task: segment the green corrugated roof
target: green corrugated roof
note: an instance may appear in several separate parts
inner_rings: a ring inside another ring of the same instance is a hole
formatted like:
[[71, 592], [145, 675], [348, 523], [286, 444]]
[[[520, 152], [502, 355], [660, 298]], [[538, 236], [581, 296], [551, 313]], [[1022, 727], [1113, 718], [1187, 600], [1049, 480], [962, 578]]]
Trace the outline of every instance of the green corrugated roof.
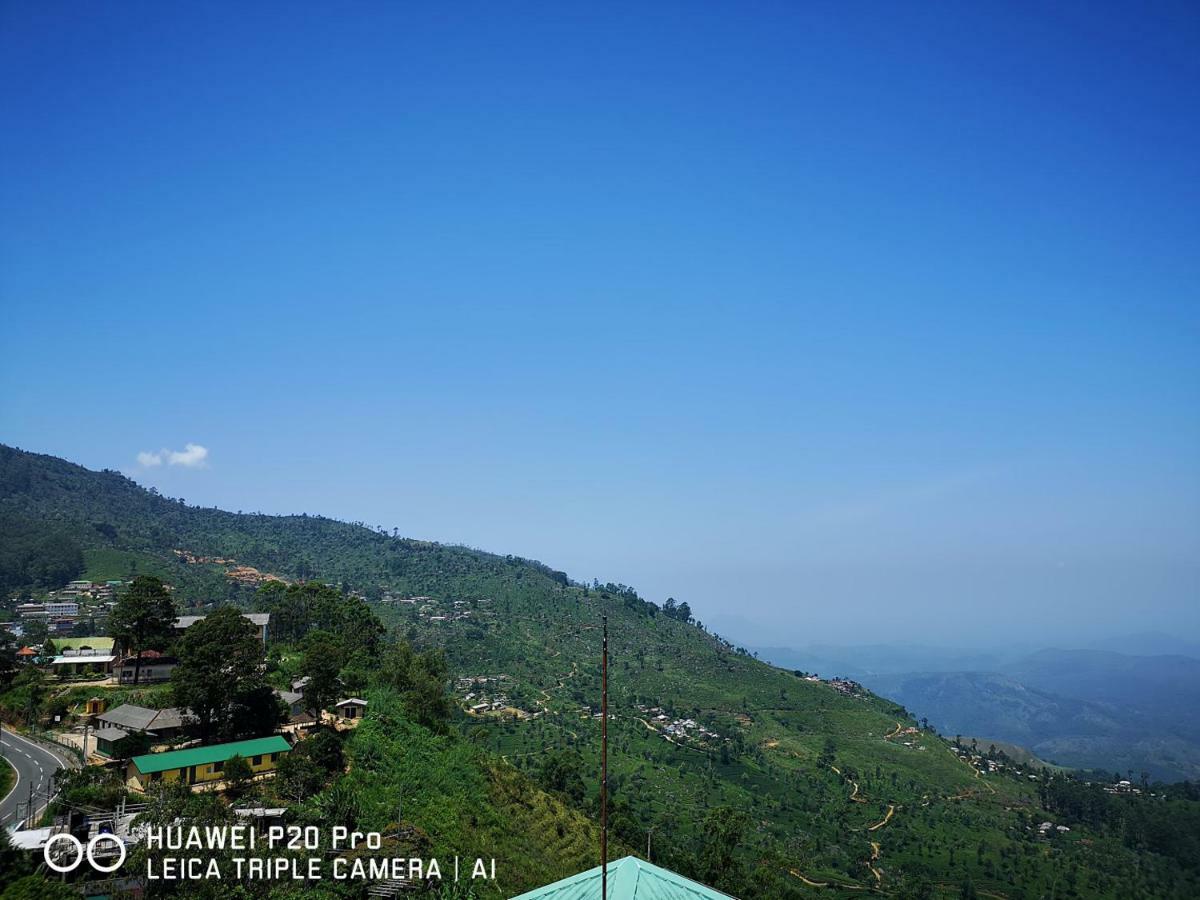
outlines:
[[[608, 863], [608, 900], [702, 900], [730, 900], [728, 895], [632, 856]], [[601, 900], [601, 869], [597, 867], [520, 895], [511, 900]]]
[[286, 739], [278, 734], [268, 737], [216, 745], [198, 747], [175, 751], [149, 754], [133, 757], [131, 762], [144, 774], [225, 761], [238, 754], [244, 758], [278, 752], [285, 752], [291, 749]]

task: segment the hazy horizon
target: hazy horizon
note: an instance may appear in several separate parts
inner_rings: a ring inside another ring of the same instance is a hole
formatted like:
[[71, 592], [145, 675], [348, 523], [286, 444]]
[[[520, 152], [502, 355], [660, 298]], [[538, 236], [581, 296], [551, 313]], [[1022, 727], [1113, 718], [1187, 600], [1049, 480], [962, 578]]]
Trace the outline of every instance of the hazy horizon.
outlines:
[[241, 9], [115, 6], [85, 17], [67, 3], [7, 7], [0, 39], [5, 138], [0, 144], [0, 305], [0, 440], [95, 467], [115, 468], [188, 502], [272, 513], [311, 512], [541, 560], [578, 578], [623, 581], [658, 603], [673, 595], [717, 627], [735, 615], [792, 643], [807, 640], [1015, 641], [1034, 631], [1049, 643], [1149, 631], [1200, 636], [1200, 116], [1200, 20], [1190, 8], [920, 9], [896, 13], [808, 8], [525, 9], [372, 7], [370, 16], [315, 7]]

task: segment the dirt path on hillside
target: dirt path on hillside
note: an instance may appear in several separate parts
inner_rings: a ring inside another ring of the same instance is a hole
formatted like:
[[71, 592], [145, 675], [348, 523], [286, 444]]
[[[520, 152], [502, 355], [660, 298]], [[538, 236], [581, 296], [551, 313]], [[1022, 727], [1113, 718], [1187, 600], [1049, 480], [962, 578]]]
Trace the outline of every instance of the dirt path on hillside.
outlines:
[[866, 891], [871, 889], [867, 886], [837, 881], [815, 881], [808, 878], [796, 869], [790, 868], [785, 870], [791, 875], [810, 887], [823, 888], [836, 888], [844, 890], [859, 891]]
[[[975, 778], [981, 782], [993, 795], [997, 794], [996, 790], [982, 775], [979, 769], [966, 760], [965, 760], [947, 746], [947, 751], [958, 761], [969, 768], [972, 772]], [[965, 796], [956, 796], [947, 799], [965, 799]]]
[[[573, 662], [571, 671], [559, 677], [556, 683], [553, 687], [554, 690], [561, 690], [565, 685], [566, 681], [574, 677], [578, 674], [578, 662]], [[538, 689], [540, 693], [544, 695], [545, 700], [534, 700], [547, 711], [554, 712], [546, 706], [553, 697], [547, 689]]]
[[[878, 842], [870, 841], [871, 855], [864, 863], [875, 880], [877, 887], [882, 884], [883, 872], [873, 864], [879, 860], [881, 853], [881, 848]], [[847, 799], [852, 802], [867, 803], [867, 799], [859, 795], [859, 784], [846, 776], [837, 766], [830, 765], [831, 770], [850, 783], [853, 790]], [[867, 832], [874, 832], [886, 826], [894, 815], [896, 808], [894, 804], [889, 804], [885, 817], [879, 822], [867, 827]], [[841, 887], [847, 887], [844, 885], [837, 885]]]
[[889, 804], [885, 817], [879, 822], [873, 825], [869, 826], [867, 830], [872, 832], [886, 826], [891, 819], [895, 811], [895, 807], [893, 804]]
[[851, 785], [852, 789], [851, 793], [848, 798], [851, 802], [866, 803], [866, 798], [859, 796], [859, 786], [858, 782], [845, 776], [837, 766], [830, 765], [831, 770], [840, 776]]
[[872, 849], [872, 853], [871, 858], [864, 863], [875, 879], [877, 887], [882, 884], [883, 876], [881, 870], [875, 867], [874, 862], [878, 860], [880, 855], [880, 845], [876, 842], [871, 841], [870, 845]]
[[830, 886], [828, 882], [821, 882], [813, 881], [794, 869], [789, 869], [789, 874], [800, 880], [808, 886], [821, 888]]
[[852, 802], [865, 803], [867, 802], [866, 798], [859, 796], [859, 786], [858, 782], [851, 780], [852, 791], [848, 799]]

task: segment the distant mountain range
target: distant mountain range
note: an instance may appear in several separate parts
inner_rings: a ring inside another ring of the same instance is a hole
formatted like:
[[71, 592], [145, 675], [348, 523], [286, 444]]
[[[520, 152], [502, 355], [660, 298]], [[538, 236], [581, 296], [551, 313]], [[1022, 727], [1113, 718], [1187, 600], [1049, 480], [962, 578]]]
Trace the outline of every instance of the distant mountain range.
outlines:
[[1090, 642], [1085, 649], [1106, 650], [1129, 655], [1142, 656], [1186, 656], [1200, 660], [1200, 642], [1158, 632], [1140, 632]]
[[[783, 666], [857, 678], [876, 692], [900, 703], [918, 716], [925, 716], [945, 735], [963, 734], [1014, 743], [1025, 747], [1040, 758], [1074, 768], [1096, 768], [1172, 780], [1200, 778], [1200, 658], [1184, 655], [1135, 655], [1104, 649], [1046, 649], [1012, 658], [975, 651], [887, 645], [836, 648], [826, 645], [805, 649], [759, 648], [760, 657]], [[1143, 635], [1134, 646], [1188, 646], [1184, 641], [1166, 642]]]

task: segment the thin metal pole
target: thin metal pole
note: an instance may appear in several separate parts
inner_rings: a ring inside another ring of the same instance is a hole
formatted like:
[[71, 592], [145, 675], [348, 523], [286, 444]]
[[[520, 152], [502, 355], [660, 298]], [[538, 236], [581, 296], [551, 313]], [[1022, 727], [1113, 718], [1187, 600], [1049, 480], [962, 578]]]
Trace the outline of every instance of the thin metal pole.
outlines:
[[608, 635], [607, 628], [607, 615], [603, 616], [602, 673], [601, 733], [601, 763], [602, 767], [601, 780], [601, 846], [602, 900], [607, 899], [607, 723], [608, 719], [607, 704]]

